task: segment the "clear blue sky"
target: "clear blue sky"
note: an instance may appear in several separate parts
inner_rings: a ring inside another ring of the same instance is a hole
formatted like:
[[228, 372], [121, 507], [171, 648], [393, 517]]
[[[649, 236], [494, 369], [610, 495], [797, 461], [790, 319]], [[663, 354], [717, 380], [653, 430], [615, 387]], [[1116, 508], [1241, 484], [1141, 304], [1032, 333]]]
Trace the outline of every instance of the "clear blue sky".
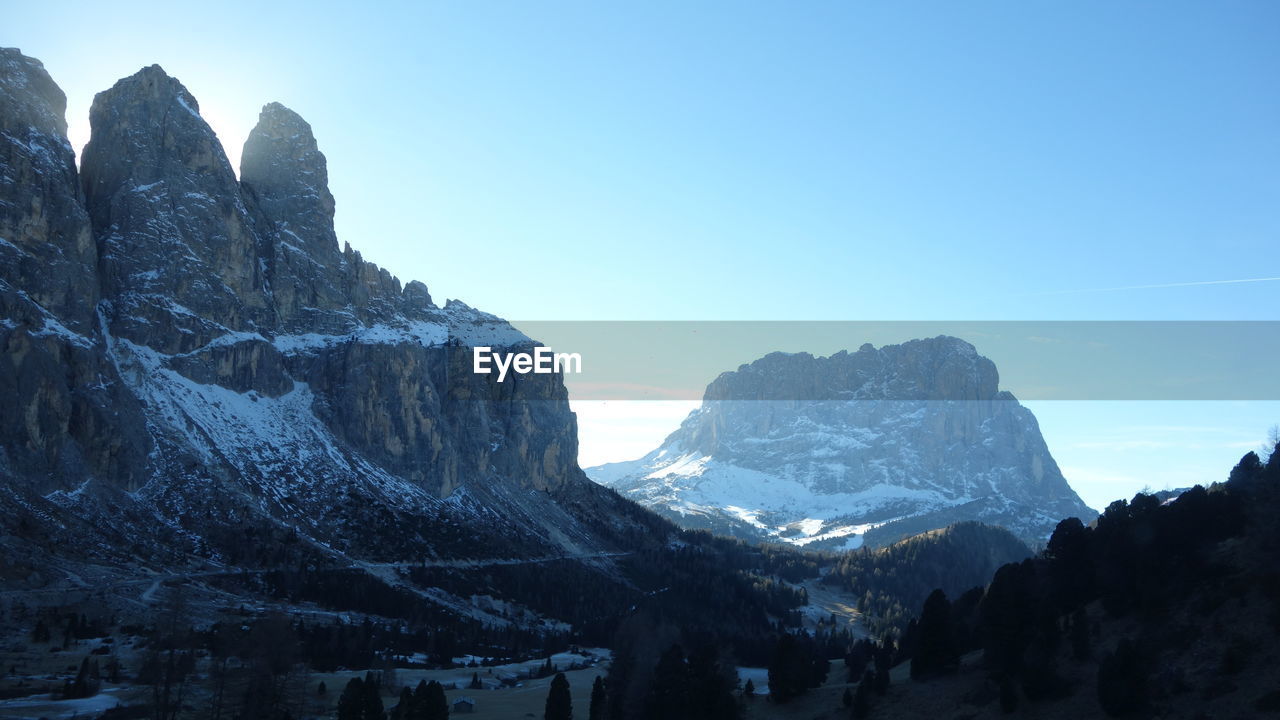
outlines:
[[345, 3], [10, 2], [6, 3], [0, 41], [41, 59], [68, 94], [73, 143], [85, 141], [91, 95], [146, 64], [159, 63], [189, 86], [234, 159], [263, 102], [279, 100], [308, 118], [329, 161], [340, 237], [403, 279], [423, 279], [440, 302], [449, 297], [516, 319], [1277, 319], [1280, 281], [1099, 291], [1106, 288], [1275, 277], [1280, 195], [1280, 4], [1273, 2], [902, 2], [379, 3], [376, 11]]

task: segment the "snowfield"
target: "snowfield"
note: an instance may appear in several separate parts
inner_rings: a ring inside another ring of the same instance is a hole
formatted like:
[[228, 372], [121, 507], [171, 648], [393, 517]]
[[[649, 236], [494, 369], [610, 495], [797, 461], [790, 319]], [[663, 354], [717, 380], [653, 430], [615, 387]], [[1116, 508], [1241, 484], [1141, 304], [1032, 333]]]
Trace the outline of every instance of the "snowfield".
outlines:
[[865, 515], [900, 506], [904, 502], [933, 508], [966, 502], [968, 498], [950, 501], [936, 490], [907, 488], [881, 482], [858, 492], [822, 493], [800, 479], [772, 474], [717, 461], [711, 457], [688, 453], [668, 460], [644, 476], [649, 483], [628, 492], [632, 497], [651, 507], [660, 504], [683, 516], [701, 516], [711, 519], [724, 515], [757, 529], [773, 540], [803, 546], [814, 542], [846, 538], [843, 549], [857, 549], [866, 531], [898, 517], [892, 515], [878, 522], [849, 523], [843, 521], [854, 512]]
[[657, 449], [638, 459], [587, 468], [588, 476], [687, 527], [704, 528], [745, 538], [834, 550], [859, 548], [871, 536], [878, 543], [969, 519], [1003, 525], [1033, 545], [1046, 539], [1060, 517], [1092, 518], [1095, 514], [1071, 490], [1048, 451], [1033, 415], [1008, 393], [999, 391], [995, 367], [961, 339], [941, 337], [877, 349], [870, 346], [826, 358], [776, 352], [717, 378], [708, 387], [704, 400]]

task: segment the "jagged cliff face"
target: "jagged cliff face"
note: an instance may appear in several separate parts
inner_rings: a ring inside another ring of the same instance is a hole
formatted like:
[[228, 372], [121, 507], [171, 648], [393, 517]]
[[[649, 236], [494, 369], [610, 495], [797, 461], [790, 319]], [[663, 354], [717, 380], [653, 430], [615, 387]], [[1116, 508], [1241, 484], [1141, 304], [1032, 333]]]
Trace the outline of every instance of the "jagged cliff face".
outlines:
[[242, 153], [241, 180], [250, 205], [255, 209], [259, 232], [271, 242], [263, 257], [281, 329], [288, 331], [341, 334], [361, 323], [371, 323], [403, 316], [424, 319], [424, 312], [433, 307], [425, 285], [415, 281], [403, 290], [391, 274], [364, 262], [348, 248], [340, 252], [333, 224], [335, 201], [328, 188], [327, 163], [316, 142], [309, 124], [294, 112], [275, 102], [264, 106], [257, 125], [250, 133]]
[[100, 296], [98, 252], [75, 165], [75, 156], [66, 138], [65, 97], [39, 62], [10, 49], [0, 49], [0, 386], [0, 432], [6, 440], [0, 447], [0, 470], [10, 481], [4, 489], [44, 493], [77, 487], [87, 476], [110, 477], [127, 488], [140, 483], [149, 445], [134, 398], [122, 388], [100, 341], [96, 311]]
[[5, 201], [4, 212], [0, 216], [0, 250], [7, 254], [0, 269], [7, 284], [28, 292], [31, 301], [67, 320], [76, 330], [86, 330], [93, 325], [94, 306], [98, 297], [96, 269], [97, 253], [76, 172], [73, 151], [66, 140], [65, 97], [38, 62], [10, 50], [0, 49], [0, 129], [5, 141], [0, 147], [0, 159], [7, 171], [0, 179]]
[[274, 314], [259, 257], [260, 241], [253, 229], [233, 171], [214, 133], [198, 114], [198, 103], [176, 79], [168, 77], [159, 66], [150, 66], [95, 97], [90, 114], [92, 134], [82, 162], [85, 197], [99, 251], [103, 292], [112, 333], [166, 353], [191, 352], [232, 331], [252, 332], [272, 325]]
[[553, 493], [582, 498], [591, 486], [576, 465], [576, 429], [561, 379], [554, 375], [517, 376], [501, 384], [470, 372], [470, 345], [523, 346], [533, 342], [504, 321], [455, 301], [437, 307], [423, 283], [401, 283], [336, 240], [326, 163], [307, 122], [276, 102], [265, 106], [245, 146], [239, 180], [191, 94], [158, 66], [147, 67], [94, 98], [91, 137], [78, 172], [65, 133], [65, 98], [38, 61], [0, 49], [0, 387], [7, 401], [0, 409], [0, 470], [13, 514], [59, 525], [130, 518], [173, 551], [218, 556], [217, 529], [272, 524], [299, 529], [322, 550], [383, 557], [412, 547], [413, 554], [459, 552], [435, 541], [439, 527], [473, 528], [476, 539], [518, 543], [529, 553], [593, 542], [591, 535], [555, 504]]
[[1069, 487], [1044, 443], [1033, 415], [1000, 387], [996, 367], [969, 344], [954, 338], [941, 337], [826, 356], [775, 353], [721, 376], [707, 387], [703, 404], [659, 448], [640, 460], [591, 468], [588, 474], [686, 525], [719, 529], [746, 537], [780, 539], [823, 547], [855, 547], [865, 539], [880, 542], [969, 519], [1003, 525], [1030, 542], [1042, 542], [1061, 518], [1095, 516]]

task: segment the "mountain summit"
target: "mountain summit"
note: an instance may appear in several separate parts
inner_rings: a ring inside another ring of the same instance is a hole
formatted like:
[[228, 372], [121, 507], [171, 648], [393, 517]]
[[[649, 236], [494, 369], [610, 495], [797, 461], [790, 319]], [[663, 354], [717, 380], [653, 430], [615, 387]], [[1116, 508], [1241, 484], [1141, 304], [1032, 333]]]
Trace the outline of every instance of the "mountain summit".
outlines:
[[1006, 527], [1033, 544], [1043, 542], [1061, 517], [1076, 516], [1088, 520], [1097, 515], [1070, 489], [1045, 445], [1034, 416], [1006, 391], [1000, 391], [997, 367], [964, 340], [944, 336], [819, 357], [804, 353], [773, 353], [718, 377], [706, 389], [703, 402], [661, 446], [641, 459], [589, 468], [588, 475], [686, 526], [709, 528], [750, 539], [778, 540], [814, 547], [858, 547], [865, 541], [877, 544], [963, 520], [977, 520]]
[[600, 519], [618, 499], [587, 480], [576, 464], [576, 425], [559, 375], [527, 375], [499, 384], [469, 371], [469, 344], [524, 348], [535, 343], [504, 321], [453, 300], [439, 307], [420, 281], [406, 284], [337, 242], [325, 159], [306, 121], [277, 102], [265, 106], [245, 145], [240, 180], [189, 90], [155, 64], [97, 94], [90, 112], [92, 135], [78, 168], [66, 136], [65, 97], [37, 60], [0, 48], [0, 394], [0, 530], [14, 568], [48, 566], [62, 552], [108, 567], [232, 566], [256, 552], [252, 538], [287, 536], [304, 563], [346, 566], [355, 560], [597, 553], [607, 544]]

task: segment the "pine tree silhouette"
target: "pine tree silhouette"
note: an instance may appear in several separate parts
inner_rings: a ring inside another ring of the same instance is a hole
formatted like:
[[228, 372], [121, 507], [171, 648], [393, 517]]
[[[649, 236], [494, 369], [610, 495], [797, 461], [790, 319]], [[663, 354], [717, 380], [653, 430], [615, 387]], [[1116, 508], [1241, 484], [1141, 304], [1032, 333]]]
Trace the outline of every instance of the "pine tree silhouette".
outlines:
[[572, 707], [570, 689], [568, 681], [563, 673], [557, 673], [551, 682], [545, 706], [544, 720], [572, 720]]

